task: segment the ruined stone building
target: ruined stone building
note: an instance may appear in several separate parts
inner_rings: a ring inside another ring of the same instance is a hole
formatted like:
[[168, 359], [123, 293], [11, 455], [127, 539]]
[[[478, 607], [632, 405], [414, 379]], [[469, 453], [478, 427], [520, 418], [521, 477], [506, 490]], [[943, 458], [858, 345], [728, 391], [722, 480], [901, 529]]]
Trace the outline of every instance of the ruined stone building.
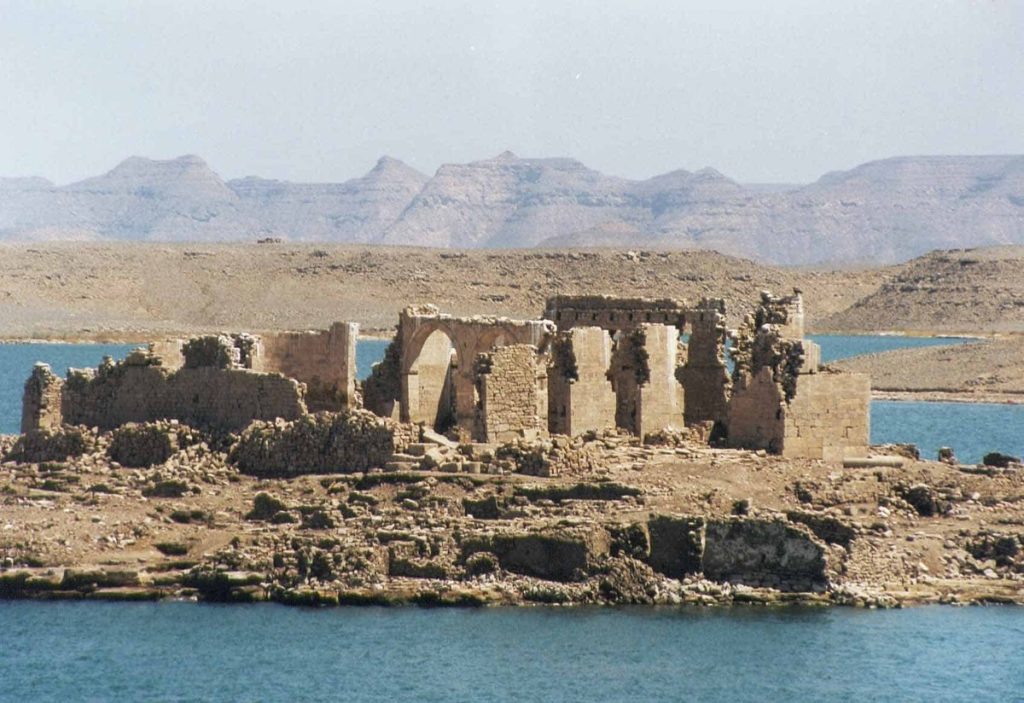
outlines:
[[[356, 324], [339, 322], [326, 331], [204, 337], [156, 343], [118, 363], [106, 363], [94, 371], [72, 371], [62, 381], [40, 365], [27, 383], [22, 431], [75, 423], [108, 429], [125, 423], [167, 419], [238, 431], [254, 420], [292, 419], [321, 410], [338, 411], [361, 407], [400, 423], [414, 423], [464, 442], [499, 443], [559, 434], [574, 436], [616, 427], [639, 436], [694, 427], [729, 446], [762, 449], [788, 456], [834, 460], [868, 446], [869, 379], [821, 367], [818, 346], [803, 338], [803, 300], [799, 293], [781, 299], [766, 293], [735, 334], [726, 330], [724, 301], [706, 298], [693, 305], [677, 300], [596, 296], [559, 296], [549, 299], [540, 320], [518, 320], [490, 316], [453, 317], [429, 305], [408, 307], [400, 313], [397, 331], [383, 358], [363, 385], [355, 381]], [[730, 373], [727, 351], [731, 340], [734, 368]]]

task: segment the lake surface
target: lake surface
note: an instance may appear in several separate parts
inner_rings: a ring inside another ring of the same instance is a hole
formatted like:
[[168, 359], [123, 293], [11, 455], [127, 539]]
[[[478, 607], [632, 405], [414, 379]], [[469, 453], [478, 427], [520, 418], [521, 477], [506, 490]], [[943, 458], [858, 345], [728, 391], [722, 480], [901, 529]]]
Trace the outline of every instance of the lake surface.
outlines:
[[72, 700], [249, 701], [340, 700], [353, 701], [693, 701], [1014, 701], [1024, 696], [1024, 608], [982, 607], [961, 609], [928, 607], [889, 611], [738, 608], [718, 610], [664, 608], [578, 609], [541, 608], [466, 610], [351, 608], [320, 610], [267, 605], [235, 605], [0, 602], [0, 699], [14, 701]]
[[820, 344], [823, 364], [849, 357], [882, 352], [898, 349], [953, 345], [977, 342], [977, 339], [960, 337], [911, 337], [899, 335], [809, 335], [808, 339]]
[[[951, 446], [960, 460], [969, 463], [977, 463], [988, 451], [999, 451], [1019, 456], [1024, 454], [1024, 405], [873, 401], [871, 433], [873, 443], [899, 442], [917, 444], [926, 458], [935, 458], [939, 446]], [[120, 359], [138, 345], [48, 344], [0, 344], [0, 433], [15, 433], [19, 431], [22, 389], [35, 361], [47, 361], [60, 376], [70, 367], [96, 366], [105, 354]], [[822, 345], [823, 357], [828, 360], [898, 348], [972, 342], [966, 338], [928, 338], [893, 336], [855, 336], [819, 335], [811, 338]], [[385, 340], [360, 339], [357, 346], [357, 375], [362, 379], [367, 377], [373, 364], [381, 359], [389, 342]]]

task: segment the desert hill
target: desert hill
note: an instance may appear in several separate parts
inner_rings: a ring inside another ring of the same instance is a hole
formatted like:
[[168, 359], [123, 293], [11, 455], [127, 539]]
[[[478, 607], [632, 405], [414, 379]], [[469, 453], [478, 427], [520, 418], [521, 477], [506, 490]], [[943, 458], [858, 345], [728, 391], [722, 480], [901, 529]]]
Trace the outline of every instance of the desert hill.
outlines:
[[485, 313], [531, 319], [542, 313], [547, 296], [604, 292], [622, 295], [669, 296], [695, 301], [704, 296], [726, 297], [733, 325], [766, 288], [783, 294], [798, 286], [805, 292], [810, 322], [846, 308], [880, 287], [889, 269], [832, 272], [781, 269], [711, 252], [629, 251], [455, 250], [315, 244], [51, 243], [0, 244], [0, 338], [42, 338], [151, 339], [155, 333], [190, 333], [199, 331], [319, 328], [338, 320], [357, 320], [366, 328], [392, 328], [402, 307], [414, 303], [435, 303], [447, 312], [463, 315]]
[[104, 175], [60, 187], [42, 178], [0, 178], [0, 240], [250, 241], [270, 237], [296, 241], [406, 245], [453, 248], [594, 247], [662, 249], [709, 249], [773, 264], [804, 264], [903, 261], [935, 249], [1024, 243], [1024, 156], [927, 156], [891, 158], [832, 173], [804, 186], [743, 185], [708, 167], [694, 172], [679, 170], [640, 181], [606, 175], [570, 158], [521, 158], [509, 152], [467, 164], [443, 164], [431, 178], [394, 159], [382, 158], [366, 176], [338, 184], [305, 184], [251, 177], [226, 181], [195, 155], [161, 162], [132, 156]]
[[877, 290], [848, 309], [829, 316], [820, 323], [824, 327], [846, 331], [897, 330], [946, 333], [969, 332], [1024, 332], [1024, 247], [994, 247], [979, 249], [936, 251], [912, 261], [899, 268], [897, 273]]

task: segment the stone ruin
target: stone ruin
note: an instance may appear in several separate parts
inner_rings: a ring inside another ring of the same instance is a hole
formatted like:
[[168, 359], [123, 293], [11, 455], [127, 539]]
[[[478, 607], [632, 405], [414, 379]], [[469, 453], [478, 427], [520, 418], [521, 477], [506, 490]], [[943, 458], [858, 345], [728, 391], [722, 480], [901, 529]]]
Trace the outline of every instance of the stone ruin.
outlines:
[[[869, 377], [821, 367], [819, 347], [803, 337], [804, 315], [802, 296], [798, 291], [782, 298], [764, 292], [757, 307], [734, 333], [726, 329], [724, 300], [705, 298], [693, 306], [678, 300], [595, 296], [559, 296], [549, 299], [541, 319], [521, 320], [487, 316], [457, 317], [442, 313], [433, 305], [411, 306], [400, 313], [397, 331], [383, 358], [362, 385], [355, 378], [356, 323], [337, 323], [325, 331], [224, 335], [157, 342], [117, 363], [106, 360], [97, 370], [72, 370], [61, 380], [44, 365], [36, 366], [25, 388], [22, 431], [54, 430], [68, 424], [109, 430], [128, 423], [174, 420], [199, 427], [238, 432], [258, 422], [295, 421], [320, 411], [376, 414], [382, 427], [420, 426], [420, 435], [439, 443], [495, 445], [619, 429], [642, 438], [692, 431], [730, 447], [765, 450], [788, 457], [831, 460], [864, 453], [869, 443]], [[327, 426], [310, 434], [321, 443], [352, 432]], [[734, 368], [730, 371], [726, 353], [731, 341]], [[416, 443], [414, 436], [388, 446]]]

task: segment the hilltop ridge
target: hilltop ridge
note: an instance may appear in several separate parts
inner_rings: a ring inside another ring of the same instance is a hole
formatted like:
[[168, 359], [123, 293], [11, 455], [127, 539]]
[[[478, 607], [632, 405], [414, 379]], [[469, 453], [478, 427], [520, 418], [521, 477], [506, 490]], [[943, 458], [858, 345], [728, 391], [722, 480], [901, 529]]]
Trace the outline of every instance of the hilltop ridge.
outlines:
[[444, 164], [430, 177], [396, 159], [383, 156], [366, 175], [340, 183], [296, 183], [252, 176], [226, 181], [196, 155], [163, 160], [130, 157], [105, 174], [60, 187], [43, 178], [0, 178], [0, 240], [250, 241], [270, 237], [294, 241], [400, 245], [450, 248], [601, 247], [664, 249], [708, 249], [773, 264], [888, 263], [908, 260], [931, 250], [1024, 243], [1024, 156], [903, 156], [869, 162], [845, 171], [833, 171], [806, 185], [742, 184], [709, 167], [693, 171], [678, 169], [640, 181], [607, 175], [571, 158], [523, 158], [507, 151], [495, 157], [462, 164]]

